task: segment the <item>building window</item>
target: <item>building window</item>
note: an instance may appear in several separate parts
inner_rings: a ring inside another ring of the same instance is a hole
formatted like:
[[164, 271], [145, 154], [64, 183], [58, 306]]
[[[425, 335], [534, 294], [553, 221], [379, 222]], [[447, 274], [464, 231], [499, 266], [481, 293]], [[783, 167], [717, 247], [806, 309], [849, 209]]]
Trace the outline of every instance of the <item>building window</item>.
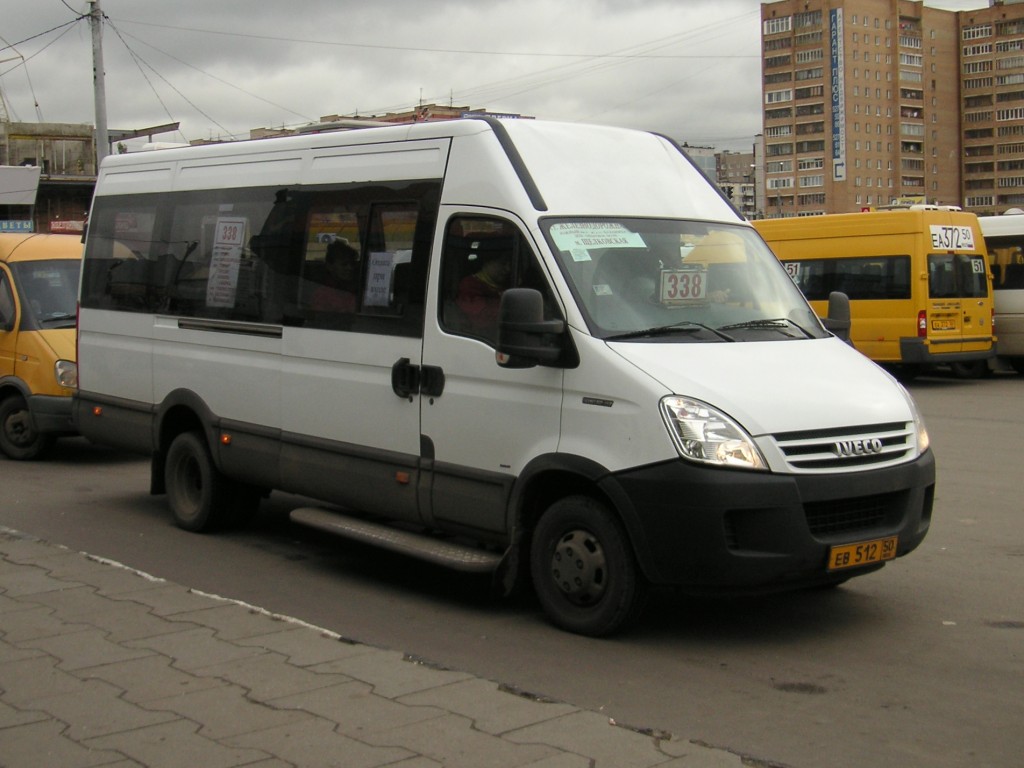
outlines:
[[963, 74], [968, 75], [993, 71], [993, 62], [989, 60], [985, 61], [965, 62], [962, 69]]
[[818, 10], [793, 14], [793, 26], [797, 29], [809, 27], [820, 27], [822, 24], [822, 11]]
[[795, 57], [796, 64], [802, 64], [823, 60], [823, 48], [817, 48], [815, 49], [798, 51]]
[[793, 18], [789, 16], [765, 20], [763, 26], [763, 34], [767, 36], [791, 31]]
[[991, 37], [993, 32], [993, 28], [991, 24], [982, 24], [963, 28], [962, 35], [962, 39], [966, 41], [969, 40], [978, 39], [986, 37]]
[[966, 57], [983, 55], [992, 53], [993, 47], [991, 43], [986, 43], [982, 44], [977, 44], [963, 47], [962, 51], [962, 55]]

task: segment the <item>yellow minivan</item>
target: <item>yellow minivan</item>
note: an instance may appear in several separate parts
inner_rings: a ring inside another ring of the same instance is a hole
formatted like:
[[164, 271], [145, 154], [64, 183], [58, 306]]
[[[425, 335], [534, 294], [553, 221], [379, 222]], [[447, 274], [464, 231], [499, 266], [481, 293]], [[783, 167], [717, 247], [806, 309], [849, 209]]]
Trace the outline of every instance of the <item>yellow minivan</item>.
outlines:
[[916, 206], [906, 209], [765, 220], [752, 222], [820, 316], [824, 314], [830, 293], [843, 292], [850, 298], [851, 341], [861, 353], [907, 377], [929, 366], [948, 365], [960, 376], [982, 375], [995, 352], [994, 308], [988, 257], [976, 215], [952, 207]]
[[77, 386], [76, 345], [76, 305], [83, 246], [80, 237], [71, 235], [2, 233], [0, 237], [0, 451], [10, 459], [25, 460], [41, 457], [59, 435], [74, 434], [71, 418], [72, 398]]

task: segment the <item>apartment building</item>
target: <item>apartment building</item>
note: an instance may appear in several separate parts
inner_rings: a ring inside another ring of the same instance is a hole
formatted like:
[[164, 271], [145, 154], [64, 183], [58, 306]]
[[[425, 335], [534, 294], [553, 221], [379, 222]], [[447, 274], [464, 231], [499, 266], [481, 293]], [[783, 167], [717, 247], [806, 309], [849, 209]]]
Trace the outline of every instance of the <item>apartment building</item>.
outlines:
[[1024, 0], [1006, 0], [992, 3], [988, 8], [959, 12], [961, 88], [963, 112], [962, 148], [963, 200], [965, 207], [980, 214], [1002, 213], [1011, 208], [1024, 208]]
[[764, 217], [800, 216], [855, 211], [902, 202], [962, 204], [959, 76], [960, 34], [958, 13], [931, 8], [916, 0], [783, 0], [762, 4], [762, 83], [765, 198]]

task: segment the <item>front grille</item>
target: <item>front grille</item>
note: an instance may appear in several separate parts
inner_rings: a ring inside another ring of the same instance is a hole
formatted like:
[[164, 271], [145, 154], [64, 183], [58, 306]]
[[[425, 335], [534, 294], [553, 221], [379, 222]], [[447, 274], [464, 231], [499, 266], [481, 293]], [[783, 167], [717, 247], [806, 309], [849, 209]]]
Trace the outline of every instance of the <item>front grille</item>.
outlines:
[[862, 497], [805, 503], [804, 507], [807, 523], [813, 536], [822, 536], [850, 533], [878, 528], [900, 518], [906, 504], [906, 491], [895, 492]]
[[783, 433], [774, 435], [773, 439], [792, 472], [804, 473], [850, 471], [873, 469], [902, 463], [914, 457], [916, 450], [916, 440], [913, 422], [899, 422], [846, 428]]

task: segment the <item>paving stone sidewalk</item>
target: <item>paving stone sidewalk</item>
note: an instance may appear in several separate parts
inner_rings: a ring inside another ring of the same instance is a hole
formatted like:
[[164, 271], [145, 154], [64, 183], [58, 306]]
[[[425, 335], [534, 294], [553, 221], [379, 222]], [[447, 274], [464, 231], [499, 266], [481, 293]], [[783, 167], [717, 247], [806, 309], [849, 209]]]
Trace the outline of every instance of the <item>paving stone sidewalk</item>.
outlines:
[[645, 732], [616, 725], [605, 716], [528, 694], [398, 653], [348, 641], [334, 633], [234, 601], [197, 591], [0, 527], [0, 765], [4, 768], [86, 768], [91, 766], [169, 768], [298, 767], [407, 768], [451, 767], [616, 768], [733, 768], [751, 764], [736, 755], [663, 733]]

